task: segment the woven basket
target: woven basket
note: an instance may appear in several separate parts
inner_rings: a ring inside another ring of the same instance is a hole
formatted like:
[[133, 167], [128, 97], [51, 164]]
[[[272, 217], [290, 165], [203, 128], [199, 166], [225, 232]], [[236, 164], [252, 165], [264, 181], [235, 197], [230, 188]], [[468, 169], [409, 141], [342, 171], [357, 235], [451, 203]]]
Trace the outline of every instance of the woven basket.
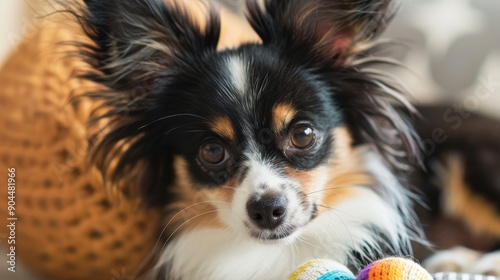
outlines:
[[[1, 219], [6, 222], [7, 188], [7, 168], [16, 168], [16, 258], [27, 265], [35, 272], [49, 279], [119, 279], [131, 274], [152, 250], [153, 244], [157, 240], [158, 214], [153, 211], [138, 211], [137, 203], [108, 194], [103, 185], [100, 172], [87, 163], [86, 151], [89, 133], [85, 126], [94, 105], [88, 101], [70, 102], [70, 95], [90, 85], [69, 77], [81, 62], [67, 57], [67, 46], [56, 45], [57, 42], [75, 40], [77, 35], [73, 29], [56, 21], [49, 20], [43, 23], [35, 33], [31, 34], [13, 52], [0, 72], [0, 155], [0, 177], [5, 186], [0, 189], [1, 206], [0, 211]], [[1, 238], [5, 245], [6, 238]]]

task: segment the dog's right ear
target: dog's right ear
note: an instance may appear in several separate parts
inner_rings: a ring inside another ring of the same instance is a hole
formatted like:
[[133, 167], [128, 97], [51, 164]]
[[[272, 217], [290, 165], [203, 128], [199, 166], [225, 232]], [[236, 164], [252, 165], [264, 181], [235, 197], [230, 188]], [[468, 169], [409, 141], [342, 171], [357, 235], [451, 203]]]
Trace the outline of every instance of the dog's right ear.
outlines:
[[91, 160], [102, 172], [107, 184], [122, 186], [121, 181], [128, 192], [141, 194], [143, 201], [147, 206], [162, 205], [168, 200], [168, 187], [174, 179], [172, 143], [165, 134], [178, 126], [179, 120], [167, 117], [173, 113], [174, 102], [168, 102], [172, 90], [168, 85], [169, 81], [175, 80], [176, 75], [196, 67], [199, 60], [216, 51], [220, 30], [220, 18], [215, 8], [209, 5], [206, 23], [201, 24], [189, 17], [186, 9], [172, 1], [158, 0], [90, 0], [66, 2], [59, 0], [77, 19], [89, 40], [76, 43], [79, 54], [90, 66], [78, 76], [104, 86], [83, 95], [97, 101], [101, 105], [94, 113], [92, 121], [104, 120], [107, 125], [92, 137], [90, 148]]

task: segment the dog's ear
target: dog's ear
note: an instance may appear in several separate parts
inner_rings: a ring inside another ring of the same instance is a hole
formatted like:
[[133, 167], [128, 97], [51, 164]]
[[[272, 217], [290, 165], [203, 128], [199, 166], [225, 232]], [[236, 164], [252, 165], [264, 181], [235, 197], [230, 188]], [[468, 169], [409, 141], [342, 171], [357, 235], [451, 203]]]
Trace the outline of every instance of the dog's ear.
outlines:
[[86, 0], [82, 3], [75, 1], [68, 9], [77, 19], [90, 42], [77, 42], [78, 53], [88, 63], [89, 69], [85, 69], [80, 77], [103, 85], [98, 90], [82, 95], [95, 99], [102, 105], [94, 113], [92, 121], [99, 124], [104, 120], [107, 126], [93, 136], [90, 147], [93, 161], [103, 173], [108, 183], [120, 186], [122, 180], [127, 185], [131, 185], [137, 189], [127, 191], [140, 191], [146, 205], [161, 205], [168, 199], [167, 188], [174, 178], [171, 142], [166, 136], [166, 132], [171, 130], [180, 122], [173, 122], [167, 115], [172, 114], [166, 106], [175, 106], [174, 102], [167, 102], [170, 90], [165, 85], [166, 81], [174, 80], [176, 74], [197, 66], [197, 61], [216, 51], [220, 29], [220, 20], [215, 8], [209, 5], [206, 23], [201, 24], [191, 18], [185, 9], [172, 1], [156, 0]]
[[85, 32], [94, 41], [95, 46], [89, 48], [87, 55], [95, 69], [101, 72], [100, 82], [117, 91], [126, 91], [145, 81], [154, 83], [156, 79], [170, 71], [186, 66], [186, 62], [216, 50], [220, 31], [220, 21], [217, 13], [213, 6], [209, 6], [209, 14], [202, 30], [198, 23], [189, 16], [185, 8], [172, 1], [156, 0], [84, 0], [85, 5], [80, 20]]
[[[398, 170], [405, 170], [409, 169], [408, 160], [412, 163], [420, 163], [418, 140], [407, 117], [407, 112], [414, 112], [413, 108], [406, 100], [404, 94], [408, 90], [382, 71], [373, 68], [373, 64], [398, 64], [390, 60], [374, 56], [378, 46], [375, 40], [384, 30], [393, 17], [399, 5], [398, 0], [265, 0], [259, 1], [247, 0], [248, 13], [247, 18], [265, 45], [277, 47], [286, 58], [321, 73], [332, 89], [332, 97], [337, 105], [342, 109], [345, 121], [353, 134], [356, 142], [369, 143], [375, 147], [391, 166]], [[398, 103], [402, 106], [392, 106]]]
[[371, 41], [381, 33], [392, 18], [398, 6], [395, 0], [268, 0], [264, 0], [264, 6], [260, 5], [261, 1], [247, 0], [248, 11], [247, 16], [249, 21], [262, 40], [264, 45], [273, 44], [282, 46], [283, 48], [307, 58], [313, 62], [330, 62], [329, 58], [334, 58], [338, 62], [342, 63], [364, 43]]

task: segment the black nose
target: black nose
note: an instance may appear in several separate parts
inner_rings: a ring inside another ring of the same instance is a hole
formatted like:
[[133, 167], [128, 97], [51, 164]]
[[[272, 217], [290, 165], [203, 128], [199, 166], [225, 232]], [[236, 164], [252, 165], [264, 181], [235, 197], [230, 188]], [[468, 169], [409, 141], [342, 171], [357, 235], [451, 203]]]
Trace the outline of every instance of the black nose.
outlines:
[[282, 224], [286, 215], [287, 209], [287, 201], [285, 197], [281, 195], [266, 195], [258, 199], [254, 199], [250, 200], [247, 204], [247, 211], [249, 216], [253, 222], [261, 228], [266, 229], [273, 229], [277, 227]]

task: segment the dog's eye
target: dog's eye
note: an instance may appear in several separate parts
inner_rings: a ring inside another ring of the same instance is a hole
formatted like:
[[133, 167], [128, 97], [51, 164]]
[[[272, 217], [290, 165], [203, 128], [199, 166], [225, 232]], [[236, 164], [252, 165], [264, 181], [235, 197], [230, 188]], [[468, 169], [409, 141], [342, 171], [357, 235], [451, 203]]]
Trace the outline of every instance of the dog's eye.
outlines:
[[302, 127], [295, 128], [292, 132], [290, 136], [291, 143], [297, 148], [301, 149], [305, 149], [313, 144], [315, 139], [315, 135], [314, 131], [311, 127], [307, 126], [300, 126]]
[[200, 151], [199, 152], [200, 157], [204, 162], [209, 164], [212, 165], [216, 165], [220, 164], [224, 162], [226, 158], [226, 152], [224, 147], [220, 144], [216, 142], [209, 142], [211, 143], [206, 143], [200, 147]]

